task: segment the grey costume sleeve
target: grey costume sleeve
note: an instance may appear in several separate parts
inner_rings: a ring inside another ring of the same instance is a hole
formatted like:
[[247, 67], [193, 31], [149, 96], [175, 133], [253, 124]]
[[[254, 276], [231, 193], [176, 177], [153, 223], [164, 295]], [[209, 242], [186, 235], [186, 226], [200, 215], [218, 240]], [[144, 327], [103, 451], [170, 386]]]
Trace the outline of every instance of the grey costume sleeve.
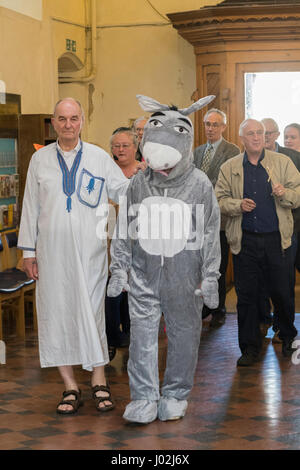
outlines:
[[209, 308], [217, 308], [219, 303], [218, 288], [218, 283], [217, 281], [220, 276], [219, 270], [221, 258], [220, 241], [220, 211], [212, 185], [207, 191], [205, 195], [204, 214], [204, 241], [202, 249], [202, 257], [203, 261], [202, 270], [202, 276], [201, 290], [204, 302]]
[[120, 201], [119, 211], [117, 221], [110, 248], [111, 260], [110, 269], [111, 275], [107, 290], [107, 295], [110, 297], [116, 297], [124, 290], [129, 291], [128, 278], [128, 272], [130, 269], [132, 262], [132, 242], [128, 234], [129, 219], [128, 214], [131, 204], [131, 183], [125, 196]]

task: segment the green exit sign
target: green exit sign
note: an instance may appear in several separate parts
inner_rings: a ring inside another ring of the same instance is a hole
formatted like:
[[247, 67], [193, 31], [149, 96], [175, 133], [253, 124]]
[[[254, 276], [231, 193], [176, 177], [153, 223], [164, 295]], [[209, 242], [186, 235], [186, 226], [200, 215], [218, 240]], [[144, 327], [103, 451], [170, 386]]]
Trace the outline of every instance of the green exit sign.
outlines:
[[70, 39], [66, 39], [66, 50], [69, 51], [76, 52], [76, 41]]

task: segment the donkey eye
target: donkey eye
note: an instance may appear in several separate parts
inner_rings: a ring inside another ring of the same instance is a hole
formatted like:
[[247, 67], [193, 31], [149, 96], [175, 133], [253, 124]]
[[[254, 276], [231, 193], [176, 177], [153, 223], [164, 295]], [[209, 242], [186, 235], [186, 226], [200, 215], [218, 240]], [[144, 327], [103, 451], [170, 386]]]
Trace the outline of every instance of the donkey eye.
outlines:
[[158, 120], [154, 119], [154, 120], [149, 121], [150, 126], [153, 127], [162, 127], [163, 124]]
[[174, 126], [174, 130], [179, 133], [183, 134], [187, 134], [190, 132], [187, 129], [182, 126]]

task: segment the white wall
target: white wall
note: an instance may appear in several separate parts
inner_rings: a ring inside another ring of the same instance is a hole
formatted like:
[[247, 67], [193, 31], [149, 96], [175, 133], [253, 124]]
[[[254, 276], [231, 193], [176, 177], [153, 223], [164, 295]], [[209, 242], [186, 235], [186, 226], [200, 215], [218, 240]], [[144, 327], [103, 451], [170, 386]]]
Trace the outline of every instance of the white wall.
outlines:
[[0, 7], [4, 7], [18, 12], [31, 17], [38, 20], [42, 20], [43, 10], [42, 4], [42, 0], [0, 0]]

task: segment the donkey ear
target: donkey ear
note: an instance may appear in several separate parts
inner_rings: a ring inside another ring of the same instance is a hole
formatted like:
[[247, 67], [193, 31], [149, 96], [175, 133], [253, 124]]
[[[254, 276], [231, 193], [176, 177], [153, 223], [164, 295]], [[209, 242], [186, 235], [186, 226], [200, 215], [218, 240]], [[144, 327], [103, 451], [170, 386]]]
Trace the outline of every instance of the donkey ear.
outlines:
[[192, 114], [192, 113], [201, 109], [205, 106], [207, 105], [215, 99], [217, 97], [214, 95], [210, 95], [200, 99], [187, 108], [182, 109], [178, 110], [181, 114], [186, 115]]
[[162, 104], [152, 98], [142, 95], [136, 95], [137, 98], [141, 107], [144, 111], [153, 112], [161, 111], [170, 109], [168, 105]]

